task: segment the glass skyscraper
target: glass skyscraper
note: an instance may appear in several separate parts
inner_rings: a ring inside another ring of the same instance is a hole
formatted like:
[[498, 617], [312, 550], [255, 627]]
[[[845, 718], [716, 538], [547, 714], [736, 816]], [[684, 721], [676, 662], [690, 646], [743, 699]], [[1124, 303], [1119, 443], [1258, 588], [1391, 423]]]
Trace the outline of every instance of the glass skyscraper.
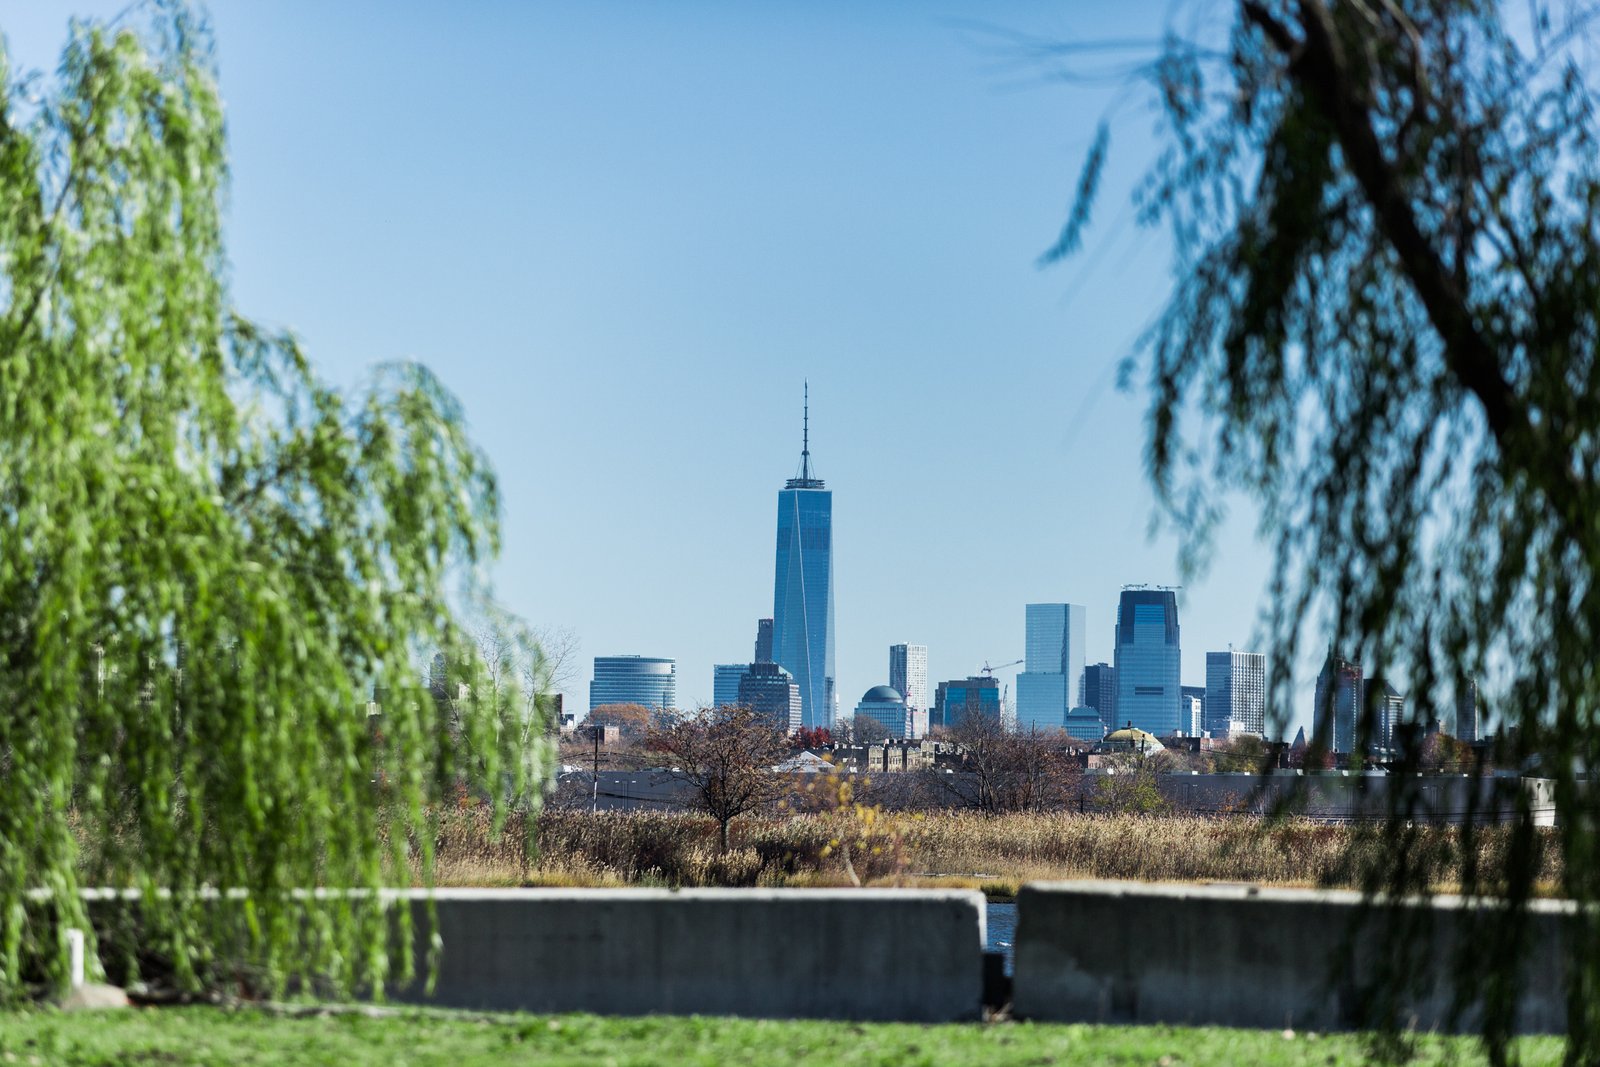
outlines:
[[801, 708], [799, 692], [789, 672], [777, 664], [769, 662], [758, 662], [748, 665], [738, 685], [737, 702], [768, 718], [786, 733], [792, 734], [801, 728]]
[[1002, 721], [1002, 706], [1000, 684], [991, 674], [938, 683], [932, 725], [950, 729], [956, 728], [969, 716], [978, 715], [996, 722]]
[[1364, 703], [1365, 687], [1361, 665], [1338, 656], [1330, 645], [1329, 653], [1316, 684], [1313, 713], [1313, 736], [1316, 743], [1326, 746], [1333, 753], [1341, 754], [1353, 752], [1357, 721]]
[[1180, 648], [1176, 596], [1172, 590], [1128, 588], [1121, 592], [1115, 635], [1115, 670], [1117, 685], [1117, 716], [1119, 728], [1130, 724], [1161, 738], [1187, 728], [1181, 716]]
[[822, 479], [813, 477], [809, 462], [808, 389], [800, 476], [788, 480], [778, 498], [773, 630], [773, 652], [776, 662], [789, 671], [800, 690], [803, 727], [833, 729], [836, 717], [834, 607], [832, 555], [831, 496]]
[[675, 661], [669, 658], [630, 656], [595, 657], [593, 678], [591, 682], [589, 709], [612, 704], [635, 704], [653, 708], [674, 708], [676, 700], [676, 684]]
[[1457, 693], [1455, 723], [1455, 736], [1458, 740], [1466, 742], [1475, 742], [1479, 739], [1480, 729], [1480, 713], [1478, 688], [1475, 680], [1468, 678], [1461, 682]]
[[750, 665], [745, 663], [736, 664], [714, 664], [714, 675], [713, 706], [718, 707], [739, 703], [738, 693], [740, 682]]
[[1106, 733], [1120, 727], [1116, 714], [1116, 701], [1117, 693], [1114, 667], [1104, 662], [1087, 666], [1085, 670], [1083, 704], [1097, 710]]
[[1025, 607], [1025, 669], [1017, 677], [1016, 723], [1019, 730], [1059, 730], [1064, 728], [1067, 711], [1079, 703], [1084, 669], [1084, 643], [1085, 609], [1080, 605], [1061, 603], [1033, 603]]

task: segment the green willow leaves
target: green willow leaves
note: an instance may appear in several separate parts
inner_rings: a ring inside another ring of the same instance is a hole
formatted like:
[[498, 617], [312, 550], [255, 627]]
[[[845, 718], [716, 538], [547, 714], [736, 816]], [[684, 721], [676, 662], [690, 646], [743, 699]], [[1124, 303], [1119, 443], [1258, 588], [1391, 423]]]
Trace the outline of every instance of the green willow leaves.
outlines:
[[[465, 435], [458, 405], [424, 368], [387, 366], [359, 396], [344, 396], [319, 383], [292, 336], [265, 332], [231, 308], [220, 217], [227, 175], [223, 112], [205, 30], [184, 6], [160, 4], [106, 26], [74, 24], [54, 88], [0, 69], [0, 993], [61, 979], [63, 927], [89, 925], [77, 890], [84, 884], [143, 889], [144, 952], [160, 948], [180, 982], [204, 981], [223, 953], [271, 989], [292, 973], [375, 987], [412, 969], [409, 934], [392, 941], [374, 894], [314, 902], [295, 891], [315, 886], [368, 889], [430, 876], [430, 811], [470, 788], [495, 799], [532, 795], [545, 755], [543, 731], [527, 727], [545, 711], [506, 681], [483, 678], [473, 636], [459, 625], [448, 594], [498, 551], [497, 497], [492, 471]], [[428, 689], [421, 664], [438, 649], [451, 668], [448, 700]], [[249, 902], [223, 919], [201, 899], [209, 888], [247, 891]]]
[[[1270, 700], [1280, 723], [1287, 722], [1300, 647], [1338, 652], [1409, 688], [1408, 718], [1449, 724], [1475, 681], [1499, 743], [1493, 765], [1554, 778], [1560, 825], [1538, 830], [1525, 808], [1513, 824], [1507, 864], [1465, 867], [1463, 892], [1502, 902], [1460, 954], [1458, 1007], [1475, 1011], [1497, 1060], [1513, 1025], [1522, 902], [1537, 891], [1541, 849], [1559, 850], [1560, 894], [1591, 905], [1600, 901], [1600, 840], [1588, 772], [1600, 759], [1600, 211], [1600, 121], [1584, 55], [1592, 43], [1589, 9], [1414, 0], [1241, 0], [1225, 47], [1171, 38], [1147, 70], [1166, 121], [1166, 144], [1138, 195], [1144, 218], [1170, 226], [1176, 290], [1137, 358], [1150, 386], [1148, 465], [1168, 509], [1202, 557], [1229, 490], [1254, 498], [1276, 555], [1267, 619], [1274, 659]], [[1600, 1054], [1600, 925], [1588, 910], [1573, 922], [1569, 1055], [1590, 1063]], [[1364, 879], [1373, 893], [1428, 891], [1412, 789], [1396, 791], [1386, 848]], [[1376, 685], [1356, 727], [1357, 752], [1380, 735]], [[1465, 856], [1485, 815], [1473, 805], [1460, 832]], [[1396, 976], [1420, 941], [1395, 938]], [[1415, 751], [1398, 759], [1401, 771], [1418, 769]]]

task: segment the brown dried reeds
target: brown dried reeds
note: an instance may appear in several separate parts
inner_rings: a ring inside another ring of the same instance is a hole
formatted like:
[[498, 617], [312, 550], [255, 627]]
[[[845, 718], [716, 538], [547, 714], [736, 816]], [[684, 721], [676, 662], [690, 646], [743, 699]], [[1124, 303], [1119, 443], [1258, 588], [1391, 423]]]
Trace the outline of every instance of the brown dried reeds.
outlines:
[[[444, 885], [631, 885], [714, 886], [851, 884], [851, 873], [864, 884], [1018, 885], [1031, 880], [1096, 878], [1357, 888], [1388, 842], [1370, 829], [1296, 820], [1269, 822], [1248, 818], [1047, 813], [993, 817], [972, 813], [877, 815], [866, 822], [847, 812], [755, 816], [735, 821], [728, 854], [718, 855], [716, 821], [694, 814], [547, 811], [538, 816], [532, 840], [516, 815], [496, 838], [484, 813], [466, 809], [440, 818], [437, 845], [437, 882]], [[1431, 883], [1447, 891], [1459, 881], [1461, 839], [1451, 827], [1419, 829]], [[1474, 835], [1480, 869], [1494, 869], [1507, 835], [1491, 827]], [[1553, 886], [1559, 874], [1551, 859], [1542, 879]], [[837, 846], [843, 838], [853, 843], [846, 854]]]

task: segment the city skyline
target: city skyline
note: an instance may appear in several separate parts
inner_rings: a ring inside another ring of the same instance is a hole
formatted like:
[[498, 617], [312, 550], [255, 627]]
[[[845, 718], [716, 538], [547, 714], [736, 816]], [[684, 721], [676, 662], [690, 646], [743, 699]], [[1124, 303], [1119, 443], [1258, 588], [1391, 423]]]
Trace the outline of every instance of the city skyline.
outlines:
[[[1154, 503], [1141, 462], [1145, 397], [1118, 391], [1114, 372], [1167, 290], [1164, 236], [1134, 226], [1124, 196], [1141, 169], [1139, 132], [1123, 134], [1105, 175], [1105, 237], [1080, 264], [1041, 273], [1034, 261], [1055, 237], [1110, 88], [1066, 91], [976, 22], [1050, 39], [1128, 38], [1162, 25], [1168, 8], [1154, 3], [1071, 10], [1030, 2], [841, 8], [830, 21], [779, 8], [701, 9], [515, 8], [378, 18], [362, 6], [211, 2], [231, 145], [230, 273], [238, 306], [268, 325], [294, 329], [318, 371], [336, 385], [360, 383], [381, 360], [418, 358], [459, 396], [469, 430], [495, 467], [503, 504], [502, 557], [492, 572], [499, 601], [535, 626], [574, 632], [583, 669], [593, 656], [632, 651], [676, 658], [680, 704], [711, 703], [714, 664], [746, 660], [749, 620], [772, 614], [772, 478], [794, 468], [794, 399], [809, 376], [819, 455], [835, 494], [838, 703], [883, 682], [883, 648], [907, 640], [927, 646], [930, 679], [952, 679], [1022, 656], [1017, 607], [1057, 597], [1087, 606], [1086, 658], [1111, 661], [1110, 627], [1122, 583], [1181, 581], [1172, 531], [1147, 539]], [[1242, 508], [1223, 530], [1212, 574], [1184, 589], [1185, 636], [1196, 649], [1251, 647], [1268, 557], [1253, 541], [1254, 513]], [[54, 70], [70, 15], [114, 17], [124, 0], [21, 5], [5, 28], [17, 66]], [[565, 687], [567, 707], [587, 706], [585, 669]], [[622, 63], [652, 92], [630, 92], [607, 73]], [[983, 434], [964, 432], [971, 413], [992, 420]], [[296, 78], [282, 79], [282, 55], [296, 56]], [[477, 195], [454, 196], [465, 171]]]

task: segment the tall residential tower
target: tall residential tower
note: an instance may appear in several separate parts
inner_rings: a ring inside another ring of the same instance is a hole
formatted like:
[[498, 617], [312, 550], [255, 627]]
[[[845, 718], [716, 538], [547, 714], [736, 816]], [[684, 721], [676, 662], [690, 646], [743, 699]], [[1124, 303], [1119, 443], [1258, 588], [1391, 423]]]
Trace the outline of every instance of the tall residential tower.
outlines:
[[1265, 736], [1266, 678], [1265, 654], [1235, 651], [1230, 648], [1227, 652], [1206, 652], [1205, 728], [1214, 738], [1241, 734]]
[[897, 644], [889, 648], [889, 685], [902, 694], [908, 709], [925, 712], [929, 707], [927, 673], [927, 645]]
[[778, 499], [773, 631], [773, 658], [791, 674], [800, 691], [803, 727], [833, 729], [836, 720], [834, 602], [832, 554], [831, 494], [823, 480], [812, 476], [809, 457], [809, 410], [807, 385], [803, 429], [803, 445], [799, 476], [788, 479]]

